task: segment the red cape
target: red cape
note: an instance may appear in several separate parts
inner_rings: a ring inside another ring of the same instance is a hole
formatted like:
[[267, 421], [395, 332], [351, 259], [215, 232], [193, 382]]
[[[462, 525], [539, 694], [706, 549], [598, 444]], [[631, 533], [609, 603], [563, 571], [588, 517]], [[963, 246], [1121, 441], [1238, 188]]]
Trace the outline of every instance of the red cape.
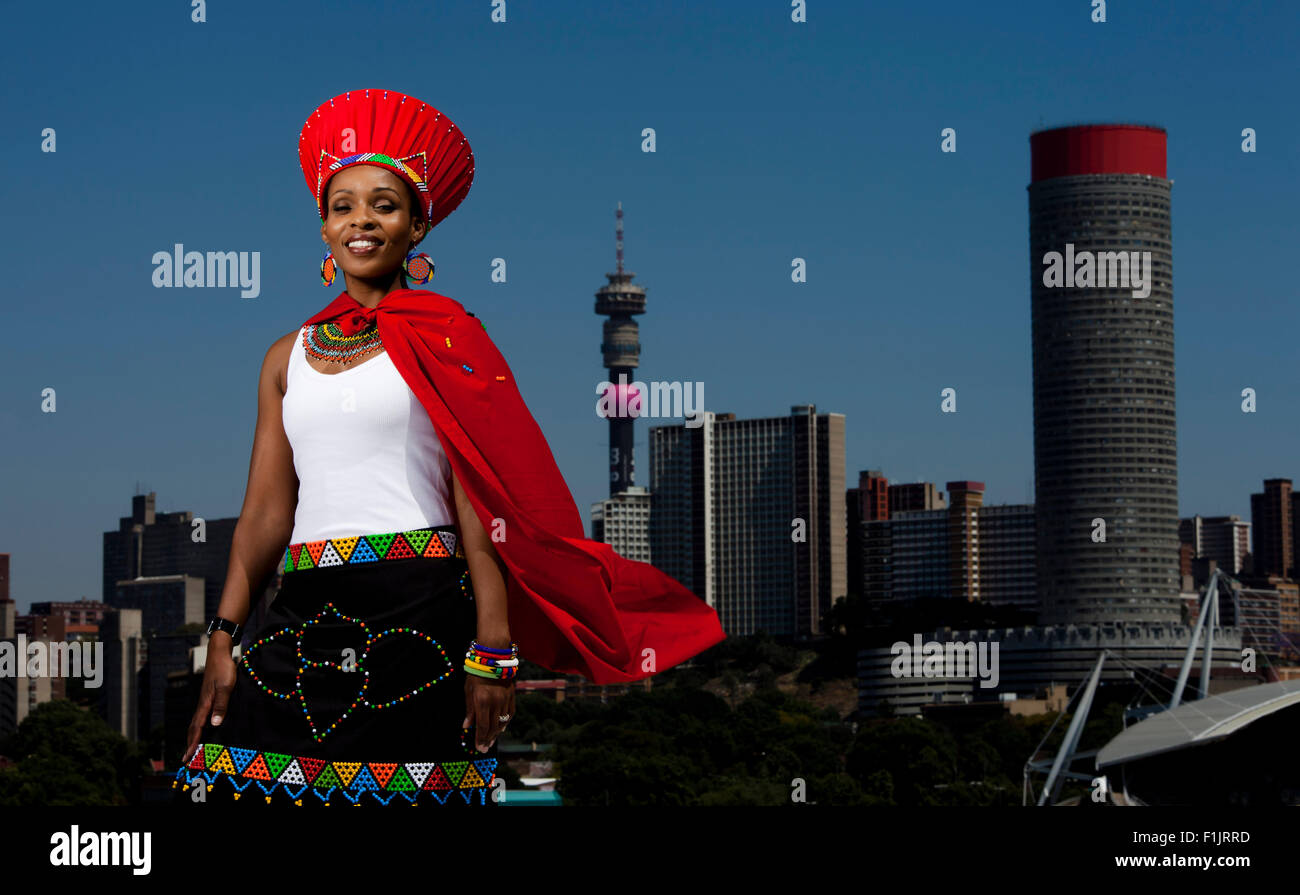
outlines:
[[556, 672], [578, 674], [597, 684], [637, 681], [672, 667], [725, 639], [716, 612], [676, 580], [651, 565], [619, 556], [609, 545], [586, 538], [580, 514], [541, 431], [524, 402], [506, 362], [487, 334], [484, 325], [453, 299], [428, 291], [398, 288], [369, 310], [345, 292], [303, 325], [335, 319], [348, 332], [375, 318], [385, 351], [428, 413], [453, 471], [490, 535], [504, 520], [504, 539], [493, 543], [507, 568], [508, 624], [523, 658]]

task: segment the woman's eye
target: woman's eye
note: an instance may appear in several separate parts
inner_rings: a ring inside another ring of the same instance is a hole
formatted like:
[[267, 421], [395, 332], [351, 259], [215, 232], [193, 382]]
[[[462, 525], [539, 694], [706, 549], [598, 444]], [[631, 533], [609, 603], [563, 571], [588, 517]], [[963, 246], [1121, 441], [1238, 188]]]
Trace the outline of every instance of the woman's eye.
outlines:
[[379, 206], [376, 206], [378, 210], [384, 213], [389, 213], [395, 210], [395, 207], [390, 205], [383, 205]]

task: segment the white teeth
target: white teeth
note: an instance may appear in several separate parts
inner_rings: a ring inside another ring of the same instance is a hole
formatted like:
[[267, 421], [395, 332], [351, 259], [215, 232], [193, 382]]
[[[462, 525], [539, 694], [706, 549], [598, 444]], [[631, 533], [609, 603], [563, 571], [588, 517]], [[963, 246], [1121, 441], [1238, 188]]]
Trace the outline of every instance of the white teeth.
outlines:
[[381, 243], [370, 240], [355, 240], [347, 243], [348, 246], [366, 247], [371, 246], [377, 246]]

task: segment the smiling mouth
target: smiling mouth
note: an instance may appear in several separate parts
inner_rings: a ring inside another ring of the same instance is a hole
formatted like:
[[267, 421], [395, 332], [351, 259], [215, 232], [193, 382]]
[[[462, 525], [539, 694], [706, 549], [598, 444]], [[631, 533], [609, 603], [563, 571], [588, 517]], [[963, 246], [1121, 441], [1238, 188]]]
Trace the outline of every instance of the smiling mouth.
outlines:
[[371, 238], [356, 238], [346, 242], [345, 247], [352, 253], [358, 255], [370, 254], [377, 251], [382, 245], [381, 241]]

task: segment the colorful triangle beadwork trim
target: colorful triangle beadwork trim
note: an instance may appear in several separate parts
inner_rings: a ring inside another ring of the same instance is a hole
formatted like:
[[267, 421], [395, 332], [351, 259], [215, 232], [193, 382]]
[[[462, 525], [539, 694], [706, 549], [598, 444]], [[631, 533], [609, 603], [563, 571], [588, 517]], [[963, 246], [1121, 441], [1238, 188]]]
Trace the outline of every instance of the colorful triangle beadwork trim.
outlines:
[[405, 531], [362, 535], [291, 544], [287, 547], [281, 567], [283, 572], [417, 557], [464, 558], [464, 552], [455, 531], [439, 529], [424, 528]]
[[423, 203], [427, 221], [432, 216], [433, 198], [429, 193], [428, 178], [428, 155], [423, 151], [412, 155], [396, 158], [378, 152], [360, 153], [338, 158], [322, 148], [318, 166], [318, 178], [316, 193], [319, 215], [324, 220], [322, 188], [326, 179], [326, 174], [330, 175], [348, 165], [360, 163], [370, 163], [388, 167], [409, 177], [423, 197]]
[[306, 789], [326, 804], [333, 798], [343, 804], [361, 805], [363, 797], [385, 806], [400, 798], [400, 804], [418, 804], [421, 799], [446, 804], [451, 795], [459, 795], [466, 804], [485, 804], [495, 779], [496, 757], [444, 762], [369, 762], [330, 760], [207, 743], [199, 747], [190, 763], [178, 769], [172, 787], [186, 790], [201, 784], [209, 790], [221, 778], [230, 783], [236, 800], [255, 782], [268, 803], [276, 790], [281, 788], [293, 803], [301, 806]]

